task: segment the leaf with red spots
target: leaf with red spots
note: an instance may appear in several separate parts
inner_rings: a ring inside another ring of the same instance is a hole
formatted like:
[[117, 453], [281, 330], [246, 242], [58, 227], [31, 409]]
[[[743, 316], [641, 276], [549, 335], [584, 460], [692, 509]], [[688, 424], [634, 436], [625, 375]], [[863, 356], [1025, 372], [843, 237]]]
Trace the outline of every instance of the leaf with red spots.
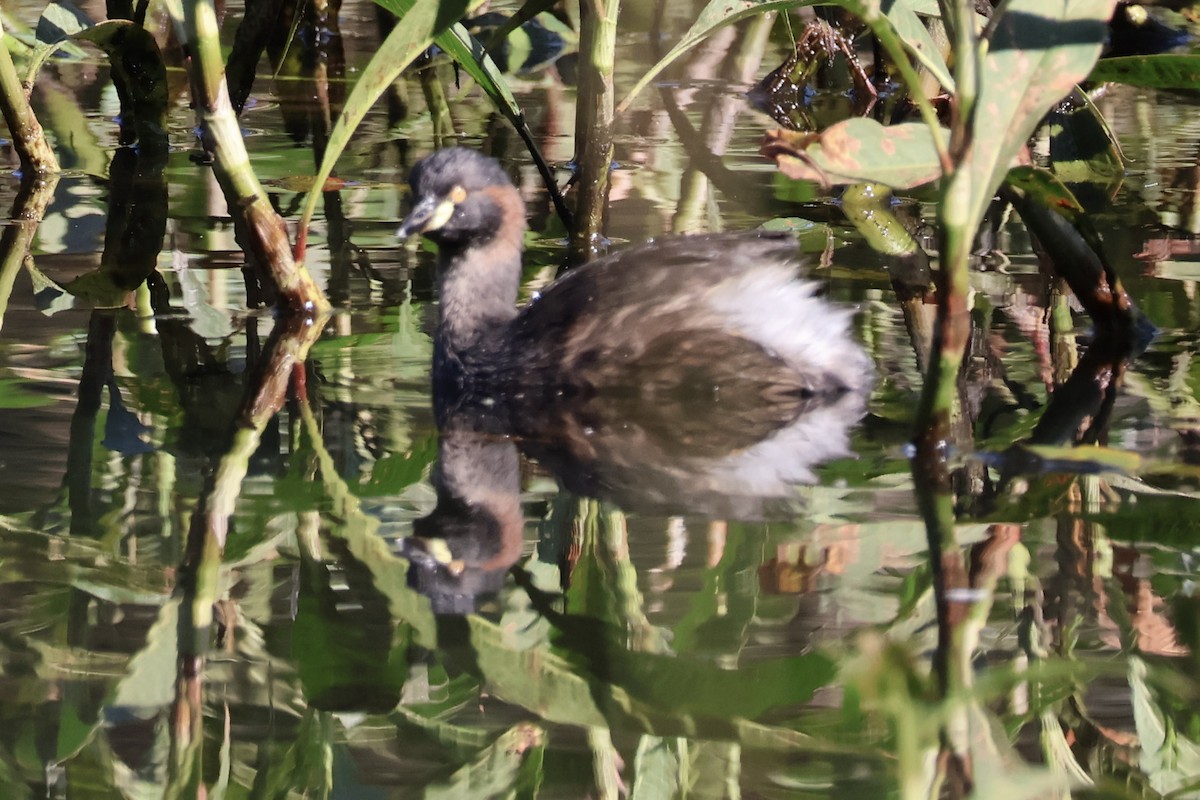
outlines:
[[1003, 4], [989, 24], [985, 54], [978, 79], [978, 93], [971, 108], [970, 144], [961, 157], [961, 173], [966, 182], [959, 187], [954, 218], [962, 221], [968, 231], [977, 225], [1015, 158], [1046, 113], [1088, 75], [1100, 53], [1115, 0], [1011, 0]]
[[836, 124], [819, 133], [802, 133], [783, 130], [769, 131], [761, 151], [764, 155], [775, 160], [781, 171], [790, 178], [817, 181], [825, 185], [864, 182], [883, 183], [895, 189], [910, 188], [937, 180], [942, 173], [930, 129], [923, 123], [908, 123], [886, 127], [871, 119], [853, 118]]

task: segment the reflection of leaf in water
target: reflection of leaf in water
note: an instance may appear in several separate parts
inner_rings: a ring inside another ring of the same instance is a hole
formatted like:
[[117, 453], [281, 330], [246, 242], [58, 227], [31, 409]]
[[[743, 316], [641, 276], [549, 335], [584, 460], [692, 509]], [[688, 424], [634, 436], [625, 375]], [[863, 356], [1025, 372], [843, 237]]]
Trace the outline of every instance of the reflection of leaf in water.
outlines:
[[314, 344], [311, 353], [315, 356], [325, 356], [340, 350], [371, 346], [389, 339], [389, 334], [382, 332], [367, 333], [344, 335], [333, 338], [323, 339]]
[[394, 554], [389, 545], [379, 534], [379, 520], [364, 513], [358, 500], [338, 473], [332, 457], [324, 446], [320, 428], [309, 405], [301, 403], [300, 408], [302, 421], [320, 468], [321, 484], [339, 521], [328, 533], [344, 541], [351, 555], [370, 570], [375, 588], [388, 599], [390, 612], [397, 620], [411, 624], [415, 630], [415, 642], [432, 649], [437, 644], [437, 626], [428, 600], [408, 586], [408, 561]]
[[160, 608], [158, 616], [146, 635], [145, 644], [130, 660], [126, 666], [125, 675], [117, 684], [108, 705], [107, 717], [116, 714], [133, 714], [146, 715], [167, 707], [174, 699], [177, 660], [178, 656], [177, 634], [179, 598], [172, 598]]
[[53, 398], [32, 393], [23, 388], [26, 382], [9, 378], [5, 379], [0, 378], [0, 408], [16, 409], [41, 407], [55, 403]]
[[705, 570], [702, 589], [692, 594], [687, 611], [672, 628], [672, 646], [675, 652], [694, 654], [737, 654], [745, 643], [748, 631], [758, 614], [758, 597], [757, 584], [751, 584], [740, 591], [730, 592], [727, 587], [740, 585], [741, 576], [753, 574], [763, 560], [766, 531], [764, 527], [729, 523], [719, 562]]
[[483, 747], [486, 741], [477, 730], [454, 725], [446, 720], [452, 713], [478, 701], [480, 694], [479, 684], [475, 676], [466, 673], [458, 674], [451, 678], [442, 664], [419, 662], [412, 663], [404, 686], [401, 704], [392, 713], [398, 723], [417, 727], [444, 744], [459, 747]]
[[385, 713], [396, 707], [408, 672], [411, 630], [407, 625], [392, 625], [383, 595], [375, 591], [364, 567], [347, 558], [333, 564], [302, 557], [291, 637], [291, 649], [299, 681], [310, 707], [328, 710]]
[[124, 20], [108, 20], [75, 34], [75, 38], [91, 42], [105, 52], [110, 64], [112, 78], [120, 98], [123, 115], [132, 116], [139, 147], [143, 153], [165, 150], [166, 144], [165, 117], [169, 101], [165, 66], [155, 38], [140, 25]]
[[447, 779], [428, 785], [423, 795], [426, 800], [459, 800], [465, 798], [509, 797], [524, 776], [526, 763], [532, 761], [540, 766], [544, 749], [545, 733], [541, 727], [528, 723], [519, 723], [505, 732]]
[[[64, 39], [85, 29], [95, 22], [73, 4], [56, 0], [45, 6], [37, 23], [35, 34], [35, 43], [31, 56], [34, 64], [39, 64], [56, 51], [61, 50], [74, 57], [82, 57], [86, 55], [83, 49]], [[9, 33], [9, 20], [5, 19], [5, 34]]]
[[208, 301], [208, 291], [201, 276], [207, 277], [208, 273], [203, 271], [199, 274], [188, 265], [186, 254], [178, 250], [173, 253], [173, 266], [179, 281], [181, 290], [180, 294], [183, 305], [190, 315], [192, 330], [204, 339], [226, 339], [232, 332], [232, 323], [226, 314], [215, 308]]
[[[289, 192], [305, 192], [311, 190], [314, 182], [313, 176], [305, 175], [289, 175], [280, 178], [263, 181], [263, 185], [269, 188], [276, 187]], [[359, 187], [367, 185], [360, 181], [350, 181], [332, 176], [325, 180], [322, 188], [323, 192], [338, 191], [351, 187]]]
[[37, 268], [32, 258], [25, 259], [25, 266], [29, 273], [33, 287], [36, 306], [44, 315], [49, 316], [74, 306], [74, 298], [55, 282]]
[[1134, 720], [1141, 747], [1140, 768], [1149, 778], [1154, 789], [1163, 794], [1194, 786], [1200, 773], [1200, 747], [1172, 726], [1168, 728], [1164, 721], [1164, 715], [1147, 683], [1147, 666], [1141, 658], [1131, 655], [1128, 663]]
[[1055, 769], [1068, 776], [1073, 784], [1083, 786], [1092, 786], [1094, 782], [1079, 763], [1072, 752], [1061, 724], [1055, 714], [1049, 710], [1044, 710], [1041, 715], [1041, 744], [1049, 762]]
[[643, 89], [664, 69], [717, 30], [753, 15], [781, 9], [786, 9], [815, 4], [809, 0], [727, 0], [710, 0], [700, 12], [696, 20], [670, 51], [642, 75], [617, 108], [617, 115], [622, 114], [639, 92]]
[[84, 12], [73, 4], [62, 0], [54, 0], [45, 7], [37, 23], [36, 36], [39, 42], [50, 44], [56, 43], [61, 39], [75, 34], [94, 24], [93, 20]]
[[765, 735], [767, 739], [806, 741], [807, 737], [792, 731], [740, 726], [735, 720], [754, 719], [773, 709], [806, 702], [817, 689], [831, 681], [835, 672], [833, 661], [820, 652], [754, 664], [734, 670], [674, 657], [630, 652], [594, 624], [578, 638], [591, 640], [592, 660], [586, 652], [577, 652], [569, 659], [552, 652], [515, 650], [508, 644], [505, 630], [478, 617], [469, 619], [478, 664], [490, 689], [501, 698], [537, 711], [547, 720], [586, 725], [610, 725], [618, 721], [660, 732], [693, 730], [697, 735], [725, 740]]
[[[1106, 504], [1098, 509], [1082, 511], [1084, 518], [1103, 524], [1110, 536], [1119, 541], [1155, 542], [1159, 545], [1194, 548], [1200, 525], [1200, 519], [1196, 518], [1195, 503], [1200, 497], [1200, 493], [1158, 488], [1132, 476], [1112, 474], [1107, 481], [1114, 491], [1134, 495], [1115, 504]], [[1047, 505], [1056, 504], [1057, 498], [1053, 494]], [[1037, 509], [1038, 513], [1049, 513], [1044, 509]]]
[[801, 252], [808, 253], [822, 253], [828, 245], [832, 232], [828, 225], [797, 217], [781, 217], [769, 220], [761, 225], [760, 229], [768, 231], [783, 231], [792, 233], [798, 239]]
[[1044, 474], [1062, 472], [1077, 474], [1099, 474], [1115, 472], [1130, 474], [1136, 473], [1144, 467], [1144, 461], [1138, 453], [1095, 445], [1062, 446], [1056, 445], [1034, 445], [1022, 444], [1011, 447], [1003, 453], [991, 453], [981, 454], [987, 464], [1025, 474]]
[[977, 800], [1037, 800], [1048, 797], [1069, 797], [1068, 790], [1073, 784], [1070, 773], [1039, 766], [1032, 766], [1025, 763], [1002, 736], [1002, 730], [980, 706], [973, 706], [968, 715], [971, 727], [971, 761], [975, 770], [976, 783], [971, 796]]
[[[64, 171], [71, 171], [101, 178], [107, 176], [111, 155], [90, 123], [90, 119], [74, 96], [53, 83], [48, 82], [37, 91], [41, 104], [38, 109], [38, 117], [47, 133], [53, 136], [53, 144]], [[80, 204], [69, 208], [64, 212], [68, 217], [83, 213], [103, 214], [100, 209], [89, 210]]]
[[1191, 282], [1200, 279], [1200, 263], [1193, 261], [1171, 260], [1165, 260], [1154, 263], [1154, 276], [1169, 280], [1186, 281]]
[[421, 480], [426, 474], [437, 453], [437, 440], [435, 436], [430, 436], [416, 443], [409, 451], [402, 453], [390, 453], [377, 460], [372, 468], [369, 480], [352, 487], [355, 494], [361, 497], [374, 497], [398, 494], [409, 486]]
[[689, 796], [684, 780], [689, 762], [688, 753], [680, 750], [686, 747], [686, 742], [680, 739], [646, 735], [640, 738], [634, 762], [634, 782], [629, 796], [636, 798], [672, 798]]
[[1195, 54], [1166, 53], [1153, 55], [1142, 55], [1100, 59], [1089, 76], [1089, 80], [1099, 82], [1116, 82], [1143, 88], [1172, 89], [1195, 89], [1200, 87], [1200, 56]]
[[115, 282], [113, 274], [106, 270], [95, 270], [82, 275], [65, 284], [63, 288], [75, 297], [98, 309], [110, 309], [119, 308], [126, 304], [131, 291]]

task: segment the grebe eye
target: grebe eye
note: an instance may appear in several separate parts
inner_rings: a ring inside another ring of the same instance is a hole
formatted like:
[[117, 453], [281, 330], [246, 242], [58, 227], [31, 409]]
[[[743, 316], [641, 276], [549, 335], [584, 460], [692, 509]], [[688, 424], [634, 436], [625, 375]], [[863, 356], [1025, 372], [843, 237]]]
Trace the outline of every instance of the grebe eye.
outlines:
[[468, 191], [460, 185], [455, 185], [450, 191], [447, 196], [450, 201], [456, 205], [463, 202], [467, 197]]

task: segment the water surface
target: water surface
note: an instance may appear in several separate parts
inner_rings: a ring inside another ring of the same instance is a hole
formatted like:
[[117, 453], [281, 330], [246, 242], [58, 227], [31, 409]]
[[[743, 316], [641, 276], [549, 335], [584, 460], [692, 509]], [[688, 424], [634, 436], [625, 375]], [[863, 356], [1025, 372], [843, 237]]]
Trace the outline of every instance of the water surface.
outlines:
[[[200, 164], [185, 94], [172, 103], [165, 237], [151, 276], [110, 307], [77, 280], [101, 266], [113, 198], [116, 100], [98, 60], [56, 65], [34, 96], [66, 169], [26, 262], [4, 277], [11, 290], [0, 333], [0, 719], [0, 781], [7, 797], [156, 797], [196, 780], [235, 796], [609, 796], [621, 785], [635, 796], [772, 797], [898, 794], [904, 736], [937, 747], [926, 695], [937, 634], [931, 583], [935, 572], [905, 453], [922, 376], [910, 325], [933, 305], [903, 315], [887, 267], [817, 186], [788, 184], [756, 152], [770, 120], [744, 106], [740, 89], [714, 72], [735, 42], [716, 41], [678, 78], [649, 93], [620, 126], [608, 234], [615, 248], [674, 231], [734, 230], [790, 219], [830, 300], [854, 306], [854, 334], [873, 357], [878, 379], [860, 420], [849, 419], [849, 454], [814, 467], [815, 482], [792, 489], [788, 514], [716, 514], [681, 486], [672, 503], [582, 497], [498, 436], [474, 444], [493, 464], [512, 464], [521, 512], [518, 569], [480, 578], [481, 594], [444, 596], [436, 619], [407, 586], [432, 587], [398, 557], [437, 503], [431, 468], [439, 452], [428, 379], [435, 297], [432, 253], [422, 244], [396, 242], [410, 165], [443, 142], [410, 77], [410, 117], [394, 124], [384, 103], [371, 114], [337, 169], [345, 184], [316, 223], [308, 264], [336, 307], [306, 366], [313, 420], [290, 401], [270, 424], [241, 488], [219, 574], [216, 628], [201, 682], [199, 738], [181, 716], [179, 567], [193, 510], [218, 459], [272, 325], [209, 167]], [[963, 395], [972, 422], [955, 453], [959, 543], [981, 584], [975, 663], [981, 689], [952, 712], [991, 718], [995, 762], [978, 761], [979, 775], [1011, 762], [1013, 780], [1073, 760], [1112, 794], [1191, 788], [1200, 772], [1194, 662], [1185, 645], [1196, 638], [1196, 398], [1195, 97], [1117, 88], [1099, 102], [1128, 159], [1121, 179], [1093, 187], [1094, 218], [1131, 293], [1160, 331], [1146, 352], [1129, 366], [1093, 438], [1142, 459], [1131, 473], [1079, 461], [1014, 472], [988, 457], [1028, 438], [1090, 339], [1088, 320], [1058, 297], [1018, 219], [999, 222], [995, 249], [972, 276], [974, 330]], [[519, 139], [442, 66], [457, 142], [497, 155], [521, 183], [533, 226], [522, 291], [527, 297], [552, 278], [565, 257], [565, 237]], [[282, 213], [293, 220], [314, 154], [284, 126], [288, 99], [263, 66], [243, 123], [255, 167]], [[522, 77], [516, 86], [543, 151], [565, 184], [572, 147], [574, 89], [551, 70]], [[348, 2], [341, 15], [349, 81], [378, 45], [370, 4]], [[642, 21], [631, 10], [621, 40], [619, 85], [630, 85], [652, 57]], [[711, 179], [696, 169], [697, 135], [679, 132], [684, 118], [728, 171]], [[750, 75], [760, 76], [781, 61], [788, 44], [779, 31]], [[921, 197], [904, 199], [903, 212], [932, 220]], [[11, 206], [19, 183], [10, 173], [0, 205]], [[669, 18], [675, 36], [689, 18]]]

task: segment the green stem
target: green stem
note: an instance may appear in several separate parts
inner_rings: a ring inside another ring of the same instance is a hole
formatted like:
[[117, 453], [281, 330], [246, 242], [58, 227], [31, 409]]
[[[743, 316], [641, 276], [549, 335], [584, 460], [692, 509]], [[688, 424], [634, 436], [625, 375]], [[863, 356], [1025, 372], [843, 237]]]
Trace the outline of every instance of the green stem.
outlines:
[[925, 301], [930, 289], [930, 270], [928, 257], [917, 241], [892, 210], [890, 189], [880, 184], [850, 184], [842, 191], [842, 207], [847, 219], [859, 231], [870, 246], [884, 257], [891, 283], [901, 307], [906, 328], [916, 356], [919, 370], [928, 371], [932, 341], [934, 336], [931, 317], [927, 314]]
[[240, 242], [269, 273], [278, 288], [283, 305], [294, 310], [318, 315], [328, 310], [328, 302], [303, 265], [294, 261], [284, 222], [274, 210], [252, 167], [224, 79], [217, 18], [212, 0], [170, 1], [168, 7], [177, 24], [182, 27], [183, 39], [190, 55], [189, 69], [204, 147], [213, 154], [215, 172], [238, 228]]
[[610, 186], [613, 150], [612, 131], [614, 116], [614, 84], [616, 24], [620, 0], [583, 0], [580, 5], [581, 21], [580, 51], [582, 55], [576, 128], [577, 196], [574, 227], [571, 238], [572, 261], [586, 261], [593, 253], [593, 245], [603, 225], [603, 217]]
[[0, 24], [0, 109], [25, 173], [42, 175], [60, 172], [57, 160], [46, 139], [44, 131], [31, 108], [7, 45], [7, 38]]
[[975, 28], [975, 13], [972, 0], [939, 0], [939, 5], [953, 43], [955, 92], [953, 103], [951, 149], [956, 160], [960, 150], [967, 145], [965, 134], [972, 129], [969, 124], [978, 90], [980, 67], [986, 55], [986, 48], [980, 46], [980, 40]]
[[[922, 118], [930, 130], [934, 146], [944, 174], [952, 171], [952, 163], [947, 145], [943, 133], [942, 125], [934, 108], [922, 85], [923, 81], [912, 65], [907, 54], [894, 35], [885, 35], [876, 37], [887, 52], [892, 63], [899, 72], [908, 90], [908, 97], [915, 103]], [[888, 25], [892, 24], [883, 18], [879, 24]]]

